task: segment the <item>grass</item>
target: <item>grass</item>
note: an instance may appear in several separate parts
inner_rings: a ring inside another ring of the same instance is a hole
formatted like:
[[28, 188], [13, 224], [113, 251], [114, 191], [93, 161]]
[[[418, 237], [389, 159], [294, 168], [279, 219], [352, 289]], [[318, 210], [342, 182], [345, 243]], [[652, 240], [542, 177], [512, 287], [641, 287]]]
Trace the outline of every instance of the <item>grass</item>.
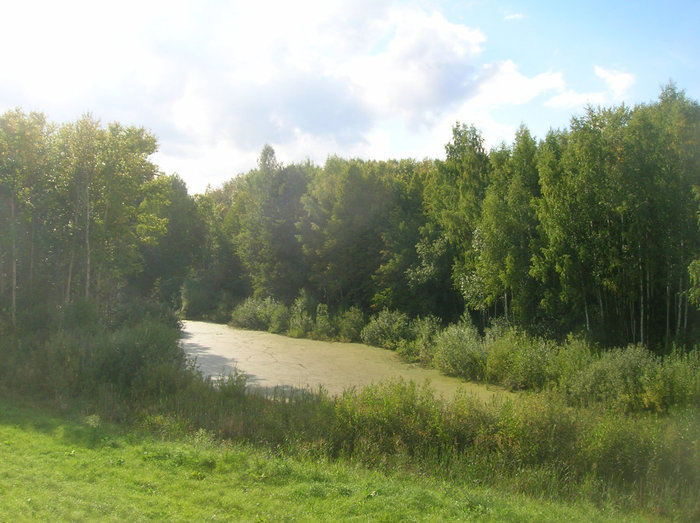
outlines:
[[586, 502], [563, 503], [501, 492], [456, 479], [449, 480], [397, 470], [392, 472], [368, 469], [346, 461], [288, 455], [252, 445], [220, 442], [201, 429], [187, 437], [161, 438], [146, 432], [103, 423], [96, 415], [54, 414], [10, 400], [0, 400], [0, 499], [0, 520], [72, 520], [130, 521], [149, 520], [188, 521], [198, 520], [281, 521], [355, 520], [360, 521], [434, 521], [457, 520], [492, 521], [640, 521], [648, 518], [609, 507], [598, 507]]

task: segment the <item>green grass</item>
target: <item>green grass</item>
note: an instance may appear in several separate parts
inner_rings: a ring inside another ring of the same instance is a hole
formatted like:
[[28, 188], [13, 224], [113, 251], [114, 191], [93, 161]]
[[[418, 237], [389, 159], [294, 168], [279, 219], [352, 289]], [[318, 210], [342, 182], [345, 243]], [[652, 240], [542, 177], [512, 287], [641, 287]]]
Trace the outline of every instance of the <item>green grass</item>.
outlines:
[[0, 521], [34, 520], [175, 521], [233, 520], [238, 521], [327, 521], [331, 520], [384, 521], [440, 521], [453, 520], [500, 521], [635, 521], [648, 519], [609, 507], [595, 506], [588, 502], [566, 503], [510, 494], [470, 484], [467, 480], [437, 478], [403, 470], [386, 471], [370, 470], [348, 461], [288, 455], [255, 446], [217, 441], [203, 430], [186, 437], [163, 439], [143, 431], [106, 424], [95, 415], [54, 414], [6, 400], [0, 400]]

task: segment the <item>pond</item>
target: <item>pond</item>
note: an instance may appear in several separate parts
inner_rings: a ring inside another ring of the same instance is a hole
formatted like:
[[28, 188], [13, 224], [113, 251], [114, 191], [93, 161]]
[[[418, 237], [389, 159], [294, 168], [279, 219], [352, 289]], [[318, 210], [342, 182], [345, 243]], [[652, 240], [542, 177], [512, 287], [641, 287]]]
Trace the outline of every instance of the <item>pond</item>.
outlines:
[[224, 325], [195, 321], [184, 321], [182, 345], [186, 353], [195, 360], [203, 374], [214, 377], [231, 373], [235, 369], [246, 375], [250, 386], [271, 389], [276, 387], [317, 389], [322, 386], [330, 395], [337, 395], [350, 388], [357, 388], [394, 378], [401, 378], [422, 385], [428, 380], [437, 395], [450, 399], [459, 391], [490, 401], [494, 396], [504, 394], [503, 388], [468, 382], [442, 375], [436, 370], [405, 363], [392, 351], [355, 343], [343, 343], [291, 338], [264, 332], [241, 330]]

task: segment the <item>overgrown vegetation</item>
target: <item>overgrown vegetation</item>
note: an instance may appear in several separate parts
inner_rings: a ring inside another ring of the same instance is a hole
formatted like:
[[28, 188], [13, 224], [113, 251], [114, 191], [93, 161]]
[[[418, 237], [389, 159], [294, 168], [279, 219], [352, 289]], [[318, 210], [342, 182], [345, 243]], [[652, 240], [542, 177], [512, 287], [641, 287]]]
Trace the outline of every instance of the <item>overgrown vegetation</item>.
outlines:
[[[565, 130], [553, 131], [538, 143], [523, 126], [512, 143], [487, 152], [476, 128], [457, 124], [443, 160], [360, 161], [329, 157], [324, 166], [278, 164], [272, 147], [264, 147], [257, 168], [204, 195], [190, 196], [178, 176], [164, 176], [148, 158], [156, 149], [156, 139], [144, 130], [111, 123], [106, 129], [89, 115], [72, 124], [52, 125], [40, 114], [11, 111], [0, 117], [0, 393], [85, 412], [168, 436], [203, 434], [330, 462], [359, 463], [384, 470], [395, 469], [556, 499], [592, 500], [679, 519], [700, 518], [700, 354], [698, 194], [700, 183], [700, 105], [669, 84], [654, 103], [634, 107], [590, 108]], [[178, 347], [178, 319], [176, 313], [299, 337], [371, 343], [463, 379], [494, 382], [524, 393], [515, 400], [486, 404], [464, 397], [448, 404], [414, 383], [392, 382], [334, 397], [308, 390], [253, 392], [237, 374], [215, 382], [198, 374]]]
[[[573, 338], [561, 346], [549, 348], [545, 373], [554, 390], [486, 404], [469, 397], [459, 397], [451, 403], [438, 399], [428, 387], [400, 381], [386, 383], [332, 397], [311, 390], [281, 390], [266, 394], [247, 389], [244, 377], [235, 375], [214, 383], [195, 372], [183, 358], [176, 341], [178, 331], [172, 317], [146, 305], [148, 313], [107, 323], [89, 307], [78, 303], [63, 310], [50, 327], [19, 338], [4, 337], [0, 342], [4, 357], [0, 378], [3, 396], [28, 397], [58, 405], [78, 405], [81, 412], [142, 427], [164, 437], [178, 437], [204, 430], [217, 438], [260, 445], [297, 456], [332, 461], [355, 462], [374, 468], [420, 473], [510, 492], [560, 500], [614, 503], [625, 510], [640, 509], [656, 514], [690, 519], [699, 515], [700, 474], [698, 388], [700, 361], [696, 355], [674, 355], [660, 361], [638, 347], [591, 357], [589, 365], [574, 372], [566, 366], [560, 371], [555, 362], [570, 361], [561, 352], [582, 353], [581, 341]], [[446, 358], [462, 346], [482, 347], [466, 361], [485, 357], [486, 366], [455, 365], [460, 372], [488, 372], [490, 351], [502, 358], [498, 344], [515, 338], [524, 354], [501, 366], [521, 379], [518, 360], [542, 349], [527, 349], [520, 334], [506, 330], [503, 335], [480, 338], [473, 328], [451, 326], [435, 338], [458, 341], [439, 358]], [[659, 415], [636, 415], [629, 412], [646, 408], [664, 412]]]
[[[603, 350], [580, 336], [570, 336], [561, 343], [531, 335], [502, 321], [494, 322], [482, 335], [468, 317], [443, 328], [435, 317], [409, 319], [405, 313], [383, 309], [362, 327], [358, 316], [355, 331], [364, 343], [396, 351], [408, 361], [431, 365], [450, 376], [502, 385], [512, 390], [553, 391], [561, 394], [568, 404], [585, 406], [596, 405], [623, 412], [665, 412], [670, 408], [700, 405], [700, 351], [677, 348], [665, 356], [657, 356], [639, 344]], [[233, 311], [232, 326], [321, 339], [341, 341], [348, 340], [340, 335], [342, 324], [347, 321], [348, 312], [331, 317], [324, 306], [318, 306], [322, 314], [311, 315], [312, 304], [302, 308], [299, 304], [309, 302], [308, 294], [296, 299], [292, 309], [299, 318], [304, 318], [305, 327], [285, 331], [269, 321], [273, 310], [286, 317], [291, 314], [285, 306], [269, 298], [259, 299], [249, 298]]]

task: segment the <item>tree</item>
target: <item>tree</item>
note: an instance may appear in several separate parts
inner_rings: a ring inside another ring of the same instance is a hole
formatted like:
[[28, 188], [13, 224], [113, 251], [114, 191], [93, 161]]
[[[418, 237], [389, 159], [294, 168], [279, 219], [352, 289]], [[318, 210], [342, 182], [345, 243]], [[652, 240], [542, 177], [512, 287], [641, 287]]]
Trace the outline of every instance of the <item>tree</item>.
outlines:
[[310, 181], [309, 188], [302, 200], [305, 211], [299, 222], [298, 229], [306, 263], [311, 270], [310, 282], [314, 289], [317, 299], [327, 304], [347, 308], [354, 304], [368, 309], [376, 292], [372, 277], [380, 266], [382, 255], [382, 233], [388, 220], [391, 204], [391, 198], [386, 184], [382, 177], [384, 166], [376, 163], [357, 160], [346, 161], [336, 157], [330, 157], [322, 170], [317, 171]]
[[309, 173], [312, 169], [310, 164], [301, 166], [293, 165], [284, 167], [277, 162], [274, 151], [270, 146], [266, 146], [261, 153], [257, 169], [245, 175], [235, 196], [235, 202], [231, 212], [237, 213], [237, 228], [234, 241], [236, 249], [251, 279], [254, 294], [261, 297], [274, 296], [290, 303], [305, 284], [307, 275], [302, 258], [302, 249], [296, 237], [297, 233], [296, 224], [303, 214], [301, 199], [306, 190]]
[[[48, 154], [47, 124], [44, 115], [37, 113], [26, 114], [17, 109], [4, 114], [0, 119], [0, 200], [6, 210], [0, 215], [3, 225], [0, 235], [0, 297], [6, 293], [5, 272], [6, 261], [9, 257], [9, 268], [10, 320], [12, 325], [16, 327], [18, 295], [21, 285], [28, 289], [34, 286], [36, 251], [35, 243], [37, 228], [41, 225], [37, 219], [46, 209], [42, 201], [43, 177], [46, 171]], [[19, 274], [23, 265], [25, 267], [24, 282]]]
[[481, 284], [473, 280], [475, 262], [473, 244], [483, 201], [491, 172], [489, 158], [484, 148], [483, 139], [474, 127], [458, 124], [454, 125], [452, 141], [446, 145], [446, 160], [435, 162], [435, 168], [426, 185], [425, 203], [429, 218], [438, 226], [456, 254], [452, 272], [452, 277], [457, 289], [466, 299], [473, 294], [473, 287]]
[[474, 284], [466, 288], [468, 304], [475, 309], [500, 306], [507, 321], [511, 321], [528, 328], [534, 318], [538, 299], [535, 282], [529, 273], [538, 223], [533, 202], [539, 195], [539, 184], [536, 163], [537, 147], [527, 128], [522, 127], [518, 130], [513, 148], [504, 147], [491, 151], [490, 157], [492, 166], [491, 183], [487, 188], [473, 245], [475, 252], [475, 264], [472, 279]]

